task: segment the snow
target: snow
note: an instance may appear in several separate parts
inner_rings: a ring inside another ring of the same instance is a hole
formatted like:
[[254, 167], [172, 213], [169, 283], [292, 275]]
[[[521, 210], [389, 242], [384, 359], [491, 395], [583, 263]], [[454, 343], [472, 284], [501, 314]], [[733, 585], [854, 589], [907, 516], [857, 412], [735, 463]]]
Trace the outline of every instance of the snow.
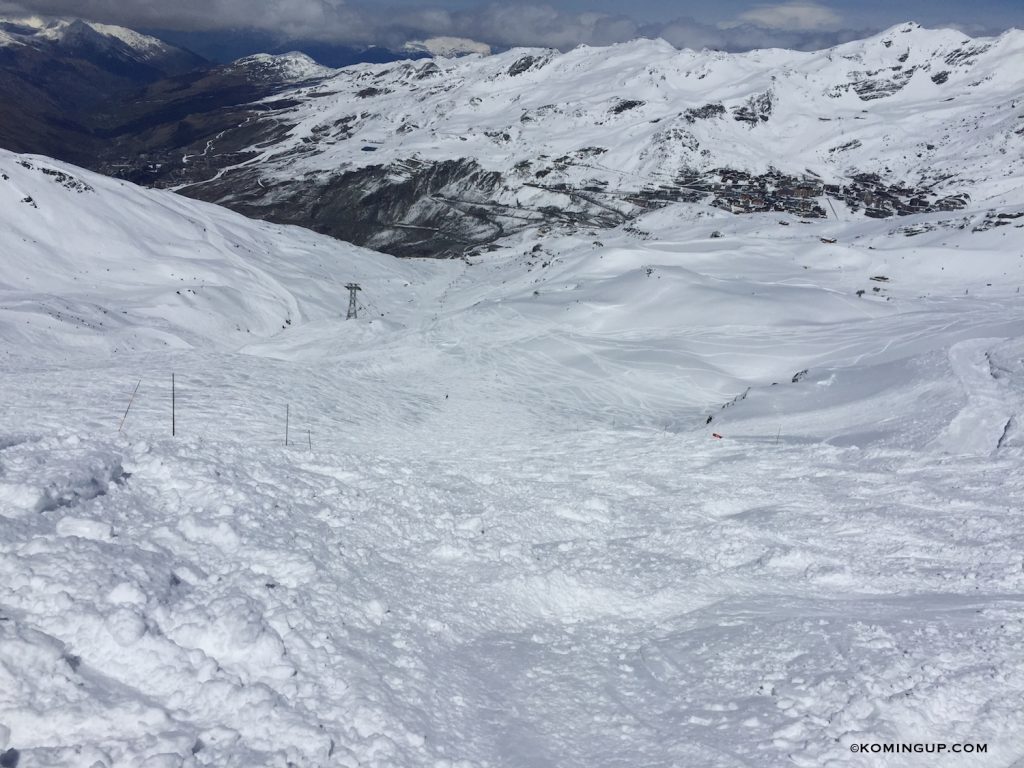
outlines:
[[88, 24], [92, 29], [105, 36], [119, 40], [138, 53], [153, 55], [159, 55], [167, 52], [169, 47], [157, 38], [139, 33], [127, 28], [114, 25], [102, 24], [93, 22]]
[[[1023, 217], [986, 229], [989, 212], [1024, 211], [1016, 192], [956, 213], [804, 222], [784, 214], [740, 216], [678, 203], [601, 234], [562, 228], [519, 234], [485, 256], [453, 261], [402, 261], [300, 230], [256, 221], [166, 192], [145, 190], [47, 159], [0, 153], [0, 745], [28, 766], [615, 766], [936, 765], [932, 754], [866, 758], [849, 750], [861, 742], [988, 743], [987, 755], [943, 755], [943, 766], [1012, 765], [1024, 756], [1024, 574], [1022, 393], [1024, 389]], [[360, 319], [345, 321], [348, 281], [362, 284]], [[175, 375], [175, 432], [171, 437], [171, 374]]]
[[[360, 65], [339, 70], [316, 86], [292, 91], [296, 105], [275, 113], [274, 120], [297, 124], [287, 137], [269, 147], [251, 147], [266, 182], [330, 175], [335, 170], [406, 161], [472, 158], [488, 170], [500, 171], [516, 192], [496, 201], [507, 205], [540, 193], [529, 185], [565, 183], [578, 187], [608, 184], [610, 189], [649, 189], [677, 181], [680, 174], [731, 167], [762, 174], [773, 167], [796, 177], [812, 171], [827, 183], [845, 183], [853, 173], [877, 173], [884, 179], [949, 193], [967, 192], [977, 202], [1006, 200], [1007, 189], [1019, 188], [1024, 171], [1024, 140], [1020, 133], [1020, 81], [1013, 73], [1024, 69], [1024, 32], [1013, 29], [996, 38], [970, 38], [959, 32], [900, 25], [876, 36], [818, 52], [759, 50], [738, 54], [676, 49], [663, 40], [642, 39], [607, 47], [580, 47], [563, 54], [552, 50], [517, 48], [491, 56], [437, 59], [435, 73], [416, 62]], [[772, 98], [772, 115], [754, 125], [733, 119], [735, 111], [766, 94]], [[687, 111], [720, 104], [726, 112], [720, 117], [694, 119]], [[601, 155], [576, 156], [588, 147], [603, 150]], [[863, 98], [853, 86], [878, 89]], [[556, 195], [542, 202], [564, 206], [565, 200]], [[616, 113], [616, 108], [629, 101], [642, 103]], [[377, 147], [373, 154], [361, 151], [368, 142]]]
[[275, 55], [261, 53], [248, 56], [236, 61], [233, 66], [251, 67], [271, 70], [284, 78], [299, 81], [325, 77], [334, 74], [336, 70], [318, 64], [309, 56], [300, 52], [291, 52], [283, 54]]
[[12, 35], [0, 31], [0, 45], [17, 43], [26, 44], [36, 41], [63, 42], [68, 30], [78, 24], [83, 24], [103, 37], [117, 41], [130, 49], [143, 60], [164, 55], [170, 50], [169, 46], [156, 38], [119, 26], [69, 19], [46, 19], [36, 16], [28, 17], [2, 17], [0, 21], [14, 25], [19, 29], [18, 34]]

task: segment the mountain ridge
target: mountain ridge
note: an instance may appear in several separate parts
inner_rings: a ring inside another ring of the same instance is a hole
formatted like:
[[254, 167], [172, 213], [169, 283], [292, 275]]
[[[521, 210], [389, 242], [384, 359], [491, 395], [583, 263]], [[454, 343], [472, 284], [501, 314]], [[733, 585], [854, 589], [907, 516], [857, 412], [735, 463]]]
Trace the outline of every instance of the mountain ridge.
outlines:
[[1024, 119], [1014, 99], [1019, 91], [1013, 72], [1024, 64], [1024, 33], [1013, 31], [996, 38], [975, 40], [952, 30], [935, 31], [904, 23], [869, 39], [818, 52], [767, 50], [736, 54], [676, 50], [663, 41], [642, 40], [604, 48], [581, 47], [564, 54], [542, 49], [515, 49], [488, 57], [352, 67], [284, 94], [287, 106], [254, 117], [255, 125], [277, 130], [275, 141], [255, 148], [225, 132], [212, 146], [209, 173], [171, 162], [154, 182], [261, 217], [297, 223], [376, 248], [407, 255], [459, 254], [524, 227], [573, 220], [597, 227], [628, 220], [653, 206], [700, 200], [732, 212], [779, 209], [799, 216], [854, 215], [888, 216], [963, 208], [969, 198], [996, 199], [1001, 195], [999, 177], [1017, 179], [1024, 173]]
[[674, 203], [698, 203], [736, 213], [771, 211], [802, 217], [884, 217], [962, 209], [971, 202], [1013, 202], [1024, 177], [1024, 116], [1014, 72], [1024, 67], [1024, 33], [1014, 29], [994, 38], [972, 38], [954, 30], [931, 30], [909, 22], [862, 40], [815, 52], [768, 49], [740, 53], [678, 50], [662, 40], [641, 39], [602, 48], [581, 46], [571, 51], [519, 48], [483, 57], [445, 58], [325, 68], [301, 54], [257, 54], [226, 65], [158, 80], [88, 118], [81, 143], [26, 130], [6, 145], [63, 158], [135, 182], [173, 189], [253, 216], [302, 226], [379, 250], [406, 256], [456, 256], [473, 253], [525, 228], [570, 226], [600, 229], [634, 220], [644, 212]]

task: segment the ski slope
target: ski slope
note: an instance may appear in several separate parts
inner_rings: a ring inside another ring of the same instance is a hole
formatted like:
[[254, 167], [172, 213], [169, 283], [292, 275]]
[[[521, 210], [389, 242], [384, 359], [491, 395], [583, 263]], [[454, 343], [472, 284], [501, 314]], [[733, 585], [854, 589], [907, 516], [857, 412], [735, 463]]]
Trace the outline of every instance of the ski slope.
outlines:
[[[559, 227], [520, 234], [480, 257], [453, 261], [398, 260], [297, 229], [250, 221], [220, 208], [115, 181], [45, 159], [0, 152], [0, 754], [22, 766], [630, 766], [935, 766], [934, 754], [855, 755], [859, 743], [982, 743], [987, 753], [941, 756], [943, 766], [1014, 766], [1024, 759], [1024, 580], [1020, 422], [1024, 397], [1024, 260], [1018, 204], [882, 220], [801, 220], [781, 213], [742, 216], [679, 203], [599, 234]], [[362, 317], [344, 321], [348, 281], [361, 283]], [[175, 374], [175, 437], [171, 437], [170, 374]]]

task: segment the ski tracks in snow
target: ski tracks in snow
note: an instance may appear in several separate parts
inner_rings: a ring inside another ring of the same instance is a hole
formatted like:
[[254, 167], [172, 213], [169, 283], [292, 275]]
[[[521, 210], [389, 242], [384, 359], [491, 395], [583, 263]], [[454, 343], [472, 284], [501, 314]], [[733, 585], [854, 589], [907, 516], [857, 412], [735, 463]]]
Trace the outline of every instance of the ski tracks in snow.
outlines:
[[974, 339], [953, 344], [949, 352], [950, 363], [964, 391], [966, 403], [943, 434], [938, 438], [936, 446], [950, 453], [959, 454], [989, 454], [1017, 439], [1021, 414], [1024, 409], [1024, 347], [1019, 340], [1009, 341], [1001, 339]]
[[[1017, 510], [1024, 502], [1021, 484], [1009, 478], [1014, 456], [958, 459], [953, 475], [939, 459], [899, 450], [708, 443], [701, 436], [627, 430], [584, 433], [440, 455], [318, 452], [210, 441], [101, 441], [73, 436], [6, 442], [2, 482], [38, 492], [0, 498], [0, 677], [0, 719], [25, 759], [55, 766], [132, 764], [170, 754], [182, 765], [425, 766], [644, 766], [860, 765], [847, 751], [850, 740], [989, 740], [1001, 764], [1024, 751], [1019, 660], [1024, 644], [1024, 606], [1009, 596], [1024, 589]], [[68, 506], [36, 505], [40, 492], [62, 474], [105, 491], [68, 497]]]

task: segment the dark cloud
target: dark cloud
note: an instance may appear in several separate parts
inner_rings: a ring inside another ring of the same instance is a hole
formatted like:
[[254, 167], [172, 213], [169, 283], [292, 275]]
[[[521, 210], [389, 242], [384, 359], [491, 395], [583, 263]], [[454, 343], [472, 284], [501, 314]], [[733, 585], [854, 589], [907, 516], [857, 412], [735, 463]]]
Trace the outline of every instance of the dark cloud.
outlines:
[[435, 36], [454, 36], [474, 39], [497, 47], [534, 46], [568, 49], [580, 44], [605, 45], [641, 37], [661, 37], [677, 47], [739, 51], [762, 47], [809, 49], [828, 47], [876, 30], [844, 28], [840, 14], [818, 3], [801, 0], [751, 6], [731, 21], [713, 24], [684, 18], [663, 22], [642, 24], [625, 15], [566, 12], [548, 4], [494, 4], [472, 9], [450, 9], [438, 6], [371, 7], [333, 0], [153, 0], [0, 0], [0, 7], [18, 5], [22, 11], [42, 15], [73, 16], [138, 28], [183, 30], [252, 29], [275, 34], [282, 39], [319, 40], [351, 45], [374, 44], [395, 47], [409, 40]]

